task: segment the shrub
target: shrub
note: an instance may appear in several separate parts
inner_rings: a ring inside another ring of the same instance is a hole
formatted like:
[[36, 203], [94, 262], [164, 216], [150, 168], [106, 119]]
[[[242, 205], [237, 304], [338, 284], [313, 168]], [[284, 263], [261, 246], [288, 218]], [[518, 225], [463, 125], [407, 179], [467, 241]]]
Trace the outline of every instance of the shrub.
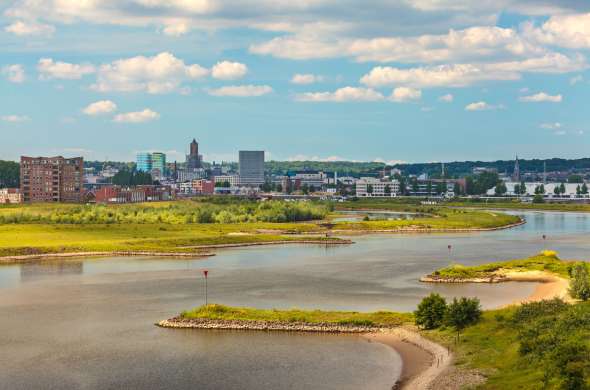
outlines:
[[447, 308], [446, 301], [443, 297], [436, 293], [432, 293], [423, 299], [418, 306], [417, 310], [414, 312], [416, 325], [423, 327], [425, 329], [434, 329], [440, 327], [443, 323]]
[[590, 277], [588, 273], [588, 267], [583, 263], [578, 263], [572, 268], [571, 272], [571, 276], [569, 292], [572, 297], [585, 301], [590, 299]]

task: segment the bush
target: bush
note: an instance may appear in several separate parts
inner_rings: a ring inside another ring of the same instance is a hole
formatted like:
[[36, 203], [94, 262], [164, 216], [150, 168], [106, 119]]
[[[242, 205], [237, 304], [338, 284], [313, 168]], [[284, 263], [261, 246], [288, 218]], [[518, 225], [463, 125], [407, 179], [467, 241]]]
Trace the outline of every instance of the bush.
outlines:
[[583, 263], [578, 263], [572, 268], [571, 273], [570, 287], [569, 292], [572, 297], [586, 301], [590, 298], [590, 277], [588, 273], [588, 267]]
[[443, 297], [436, 293], [432, 293], [423, 299], [418, 306], [417, 310], [414, 312], [416, 325], [423, 327], [425, 329], [434, 329], [440, 327], [443, 323], [447, 308], [446, 301]]

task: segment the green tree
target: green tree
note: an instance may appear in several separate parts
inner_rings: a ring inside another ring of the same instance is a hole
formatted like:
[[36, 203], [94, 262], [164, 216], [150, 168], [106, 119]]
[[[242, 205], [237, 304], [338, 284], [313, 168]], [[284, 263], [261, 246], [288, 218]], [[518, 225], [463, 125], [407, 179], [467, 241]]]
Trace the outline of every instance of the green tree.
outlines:
[[564, 195], [566, 192], [566, 188], [564, 183], [561, 183], [559, 187], [559, 190], [562, 195]]
[[581, 175], [575, 174], [573, 174], [569, 176], [567, 180], [569, 184], [570, 183], [581, 183], [583, 182], [583, 178]]
[[19, 187], [20, 173], [20, 164], [12, 161], [4, 161], [0, 160], [0, 188], [8, 187], [13, 188]]
[[582, 192], [581, 191], [581, 187], [579, 184], [576, 188], [576, 195], [580, 196]]
[[586, 184], [587, 183], [583, 183], [581, 189], [581, 194], [588, 194], [588, 188]]
[[462, 194], [462, 190], [460, 185], [458, 184], [460, 183], [455, 182], [454, 187], [454, 194], [456, 195], [460, 195]]
[[417, 309], [414, 313], [416, 325], [423, 327], [425, 329], [434, 329], [439, 327], [443, 324], [447, 307], [446, 301], [443, 297], [436, 293], [431, 293], [430, 295], [422, 299]]
[[587, 301], [590, 297], [590, 278], [587, 266], [583, 263], [577, 263], [572, 269], [570, 273], [571, 275], [569, 292], [572, 297], [580, 300]]
[[367, 190], [366, 190], [368, 194], [373, 194], [373, 186], [369, 184], [368, 186], [367, 184]]
[[481, 317], [482, 312], [479, 299], [475, 298], [471, 298], [461, 297], [460, 299], [454, 298], [452, 303], [448, 305], [445, 317], [445, 323], [450, 326], [454, 327], [457, 332], [457, 343], [459, 340], [461, 331], [468, 326], [477, 323]]
[[506, 194], [507, 190], [507, 188], [504, 182], [503, 181], [499, 181], [496, 186], [495, 189], [495, 195], [500, 196], [502, 196]]
[[556, 185], [554, 188], [554, 191], [553, 191], [555, 195], [559, 196], [561, 192], [560, 191], [560, 187]]
[[543, 195], [539, 194], [535, 194], [533, 198], [532, 202], [536, 204], [544, 203], [544, 199]]
[[388, 183], [386, 186], [385, 184], [384, 190], [384, 194], [388, 196], [391, 195], [391, 187]]

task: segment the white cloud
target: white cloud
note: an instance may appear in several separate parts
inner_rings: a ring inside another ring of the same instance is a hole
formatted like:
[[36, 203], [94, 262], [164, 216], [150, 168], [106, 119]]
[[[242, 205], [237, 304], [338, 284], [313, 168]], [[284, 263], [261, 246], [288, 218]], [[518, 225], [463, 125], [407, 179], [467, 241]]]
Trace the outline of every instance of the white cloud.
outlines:
[[327, 162], [348, 161], [352, 161], [350, 160], [336, 155], [325, 157], [315, 156], [311, 156], [302, 154], [298, 154], [298, 155], [291, 156], [286, 158], [287, 161], [310, 161]]
[[314, 83], [323, 81], [323, 77], [318, 75], [310, 74], [294, 74], [290, 82], [293, 84], [305, 85], [312, 84]]
[[17, 21], [12, 24], [4, 28], [5, 31], [14, 34], [18, 36], [48, 36], [52, 35], [55, 31], [55, 27], [51, 25], [39, 23], [31, 21], [25, 22], [21, 21]]
[[587, 64], [582, 56], [568, 57], [562, 54], [553, 53], [541, 57], [537, 57], [520, 61], [501, 62], [485, 64], [451, 64], [410, 68], [380, 67], [375, 67], [360, 79], [361, 83], [373, 87], [391, 86], [400, 84], [417, 88], [440, 87], [465, 87], [479, 82], [499, 80], [519, 80], [523, 72], [540, 73], [565, 73], [586, 68]]
[[169, 36], [178, 37], [188, 33], [190, 30], [190, 28], [187, 23], [183, 22], [176, 22], [178, 23], [169, 24], [165, 26], [162, 30], [164, 34]]
[[211, 73], [213, 78], [224, 80], [235, 80], [243, 77], [248, 71], [248, 69], [246, 65], [238, 62], [222, 61], [213, 66]]
[[541, 43], [575, 49], [590, 48], [590, 13], [582, 14], [555, 15], [551, 17], [540, 27], [535, 27], [531, 22], [524, 24], [524, 34], [532, 40], [535, 40]]
[[480, 102], [476, 102], [468, 104], [465, 108], [466, 111], [477, 111], [494, 110], [504, 108], [504, 106], [502, 105], [491, 105], [484, 101], [478, 101]]
[[296, 95], [296, 101], [309, 102], [340, 102], [359, 101], [363, 102], [374, 101], [379, 101], [384, 99], [384, 97], [381, 93], [370, 88], [352, 87], [349, 86], [340, 88], [333, 92], [309, 92]]
[[1, 120], [5, 122], [16, 123], [25, 122], [30, 120], [31, 119], [27, 116], [11, 115], [7, 115], [0, 117]]
[[94, 116], [111, 113], [117, 110], [117, 105], [113, 102], [109, 100], [103, 100], [92, 103], [83, 109], [83, 113], [90, 116]]
[[134, 112], [122, 113], [115, 116], [113, 120], [114, 122], [123, 123], [141, 123], [156, 120], [160, 118], [160, 114], [147, 108], [142, 111]]
[[122, 92], [133, 92], [144, 91], [151, 94], [159, 94], [177, 91], [181, 93], [183, 82], [201, 79], [210, 72], [198, 64], [188, 65], [168, 52], [162, 52], [152, 57], [138, 56], [126, 59], [122, 59], [103, 65], [99, 68], [96, 83], [92, 85], [91, 89], [101, 92], [117, 91]]
[[22, 65], [18, 64], [14, 64], [12, 65], [8, 65], [2, 68], [2, 74], [6, 76], [9, 81], [15, 83], [21, 83], [25, 81], [26, 77], [24, 69]]
[[568, 133], [564, 130], [555, 130], [553, 134], [558, 136], [562, 136], [567, 134]]
[[539, 93], [527, 96], [520, 97], [519, 100], [522, 102], [545, 102], [558, 103], [562, 102], [562, 96], [561, 94], [555, 95], [550, 95], [544, 92], [539, 92]]
[[540, 124], [540, 127], [544, 129], [558, 129], [562, 127], [562, 124], [558, 122], [553, 122], [555, 123], [544, 123]]
[[446, 103], [450, 103], [453, 102], [454, 98], [455, 97], [451, 94], [446, 94], [439, 97], [438, 100]]
[[406, 87], [399, 87], [394, 89], [390, 97], [391, 100], [395, 102], [406, 102], [414, 100], [418, 100], [421, 98], [422, 94], [420, 90]]
[[226, 86], [215, 89], [206, 90], [210, 95], [217, 96], [249, 97], [255, 97], [265, 95], [274, 91], [270, 86], [266, 85], [242, 85], [238, 86]]
[[90, 64], [75, 64], [57, 61], [56, 63], [53, 59], [47, 58], [43, 58], [39, 60], [37, 67], [41, 79], [45, 80], [54, 79], [70, 79], [68, 80], [80, 79], [85, 75], [90, 74], [95, 72], [95, 67]]

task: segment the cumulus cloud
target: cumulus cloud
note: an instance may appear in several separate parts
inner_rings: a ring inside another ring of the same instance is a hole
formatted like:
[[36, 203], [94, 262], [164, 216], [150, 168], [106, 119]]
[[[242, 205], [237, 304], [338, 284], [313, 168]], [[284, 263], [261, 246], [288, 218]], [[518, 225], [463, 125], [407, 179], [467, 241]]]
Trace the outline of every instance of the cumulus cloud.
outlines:
[[465, 108], [466, 111], [479, 111], [494, 110], [499, 109], [504, 107], [501, 105], [491, 105], [484, 101], [478, 101], [480, 102], [475, 102], [468, 104]]
[[113, 121], [119, 123], [141, 123], [156, 120], [160, 118], [160, 114], [150, 109], [147, 108], [142, 111], [123, 113], [119, 114], [114, 117]]
[[18, 64], [14, 64], [5, 66], [1, 69], [1, 73], [11, 82], [16, 83], [23, 83], [26, 79], [25, 71], [22, 65]]
[[420, 90], [406, 87], [398, 87], [393, 90], [390, 99], [395, 102], [406, 102], [420, 99], [422, 94]]
[[162, 52], [152, 57], [138, 56], [130, 58], [117, 60], [99, 67], [96, 83], [91, 86], [94, 91], [105, 92], [115, 91], [122, 92], [131, 92], [144, 91], [151, 94], [158, 94], [183, 91], [181, 87], [184, 82], [201, 79], [210, 72], [198, 64], [188, 65], [168, 52]]
[[294, 74], [290, 82], [293, 84], [305, 85], [312, 84], [314, 83], [323, 81], [323, 77], [318, 75], [310, 74]]
[[29, 21], [25, 22], [21, 21], [17, 21], [9, 25], [4, 28], [5, 31], [14, 34], [18, 36], [48, 36], [52, 35], [55, 31], [55, 27], [51, 25]]
[[25, 122], [30, 120], [31, 119], [27, 116], [15, 115], [4, 115], [6, 116], [1, 116], [0, 119], [5, 122], [16, 123]]
[[67, 79], [71, 80], [80, 79], [85, 75], [95, 73], [95, 67], [90, 64], [75, 64], [59, 61], [55, 62], [52, 58], [43, 58], [38, 61], [37, 69], [42, 80], [57, 79]]
[[454, 98], [455, 97], [451, 94], [446, 94], [439, 97], [438, 100], [446, 103], [450, 103], [453, 102]]
[[190, 31], [190, 27], [184, 22], [179, 22], [175, 23], [169, 24], [164, 27], [162, 31], [165, 35], [176, 37], [182, 36]]
[[211, 71], [212, 77], [222, 80], [233, 80], [241, 78], [249, 71], [246, 65], [238, 62], [222, 61], [213, 66]]
[[333, 92], [308, 92], [296, 95], [296, 100], [303, 102], [346, 102], [355, 101], [360, 102], [379, 101], [384, 99], [384, 97], [381, 93], [370, 88], [354, 87], [347, 86], [347, 87], [340, 88]]
[[575, 49], [590, 48], [590, 13], [584, 13], [582, 14], [577, 14], [555, 15], [551, 17], [539, 27], [535, 27], [533, 23], [529, 22], [525, 24], [524, 30], [524, 34], [532, 40], [535, 40], [540, 43]]
[[544, 92], [539, 92], [539, 93], [527, 96], [523, 96], [518, 99], [522, 102], [545, 102], [558, 103], [562, 102], [562, 96], [561, 94], [555, 95], [550, 95]]
[[111, 113], [117, 110], [117, 105], [113, 102], [109, 100], [102, 100], [90, 104], [83, 109], [83, 113], [90, 116], [94, 116]]
[[570, 85], [575, 85], [583, 81], [584, 79], [582, 75], [578, 75], [573, 77], [569, 80]]
[[238, 86], [226, 86], [215, 89], [210, 89], [206, 91], [213, 96], [221, 96], [244, 97], [256, 97], [268, 94], [274, 91], [270, 86], [266, 85], [240, 85]]

